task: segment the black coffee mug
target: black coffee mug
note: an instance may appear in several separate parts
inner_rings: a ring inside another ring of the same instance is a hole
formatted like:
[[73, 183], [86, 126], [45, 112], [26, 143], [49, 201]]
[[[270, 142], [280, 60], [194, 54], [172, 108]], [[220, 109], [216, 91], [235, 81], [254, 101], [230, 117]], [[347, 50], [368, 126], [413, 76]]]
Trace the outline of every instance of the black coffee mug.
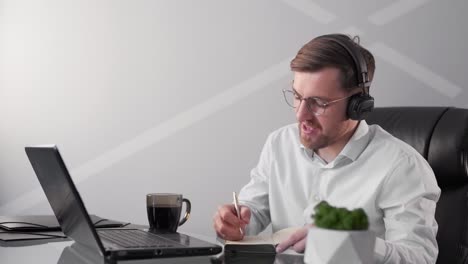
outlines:
[[[190, 215], [191, 209], [191, 204], [189, 200], [185, 198], [180, 194], [160, 193], [154, 193], [152, 194], [147, 194], [146, 198], [148, 221], [149, 221], [150, 229], [155, 231], [172, 233], [176, 232], [178, 227], [184, 224], [188, 219]], [[186, 205], [186, 211], [182, 220], [180, 217], [182, 209], [182, 205], [185, 201]]]

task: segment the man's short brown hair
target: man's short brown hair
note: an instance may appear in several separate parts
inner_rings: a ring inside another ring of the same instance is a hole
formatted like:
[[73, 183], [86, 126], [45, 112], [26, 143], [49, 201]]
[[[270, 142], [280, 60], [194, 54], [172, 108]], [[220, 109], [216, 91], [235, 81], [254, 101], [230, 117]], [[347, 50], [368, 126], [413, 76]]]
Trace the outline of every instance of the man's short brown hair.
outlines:
[[[290, 63], [291, 70], [297, 72], [316, 72], [328, 67], [338, 68], [341, 73], [341, 83], [343, 88], [347, 90], [351, 90], [357, 87], [358, 83], [356, 69], [353, 59], [346, 49], [334, 41], [328, 38], [323, 38], [317, 37], [306, 44], [299, 50], [296, 56]], [[340, 37], [344, 37], [348, 39], [357, 46], [358, 49], [362, 54], [367, 64], [369, 80], [372, 81], [375, 69], [375, 61], [373, 55], [359, 44], [359, 37], [350, 38], [349, 36], [341, 34], [332, 34]]]

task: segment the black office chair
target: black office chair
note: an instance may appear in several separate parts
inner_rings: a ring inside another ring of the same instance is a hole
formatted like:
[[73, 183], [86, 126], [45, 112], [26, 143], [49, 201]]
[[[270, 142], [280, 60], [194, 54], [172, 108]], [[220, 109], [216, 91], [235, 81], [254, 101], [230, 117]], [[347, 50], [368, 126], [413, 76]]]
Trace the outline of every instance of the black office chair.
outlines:
[[366, 120], [370, 124], [377, 124], [396, 137], [413, 146], [429, 163], [434, 171], [438, 184], [441, 189], [441, 196], [437, 206], [435, 217], [439, 226], [437, 237], [439, 249], [438, 264], [468, 264], [468, 109], [464, 109], [445, 107], [389, 107], [387, 108], [376, 108]]

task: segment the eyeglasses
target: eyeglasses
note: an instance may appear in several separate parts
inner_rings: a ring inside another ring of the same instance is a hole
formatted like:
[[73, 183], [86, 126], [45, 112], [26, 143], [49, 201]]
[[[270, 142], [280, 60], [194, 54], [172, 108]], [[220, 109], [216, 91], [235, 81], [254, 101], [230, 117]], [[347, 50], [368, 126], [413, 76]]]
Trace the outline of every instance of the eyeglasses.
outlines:
[[297, 110], [299, 107], [302, 101], [305, 101], [307, 109], [311, 112], [316, 115], [322, 115], [325, 111], [328, 106], [332, 104], [343, 100], [348, 98], [352, 96], [352, 95], [334, 100], [328, 102], [316, 97], [312, 97], [304, 98], [295, 91], [293, 90], [288, 90], [284, 89], [283, 92], [286, 103], [293, 108]]

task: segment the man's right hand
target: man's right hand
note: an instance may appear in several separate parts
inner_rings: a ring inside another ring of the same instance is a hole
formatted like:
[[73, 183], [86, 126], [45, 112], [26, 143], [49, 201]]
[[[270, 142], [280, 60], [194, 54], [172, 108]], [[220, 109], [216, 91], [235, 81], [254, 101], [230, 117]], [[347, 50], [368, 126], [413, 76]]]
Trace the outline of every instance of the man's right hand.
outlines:
[[227, 205], [220, 206], [217, 211], [213, 218], [213, 225], [217, 235], [223, 239], [228, 240], [239, 240], [243, 239], [243, 232], [241, 233], [239, 229], [240, 228], [244, 231], [246, 226], [250, 221], [251, 213], [250, 209], [246, 206], [240, 206], [240, 219], [238, 219], [235, 208], [233, 204], [225, 204]]

